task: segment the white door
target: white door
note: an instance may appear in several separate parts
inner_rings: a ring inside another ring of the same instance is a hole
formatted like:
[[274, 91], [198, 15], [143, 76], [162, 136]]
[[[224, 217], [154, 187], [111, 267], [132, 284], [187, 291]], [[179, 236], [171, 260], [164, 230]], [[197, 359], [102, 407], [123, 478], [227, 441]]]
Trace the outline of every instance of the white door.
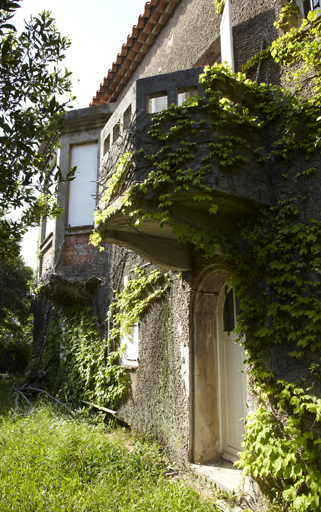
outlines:
[[247, 389], [246, 376], [245, 353], [239, 342], [236, 342], [237, 336], [233, 331], [236, 324], [236, 313], [237, 307], [234, 290], [226, 284], [221, 292], [218, 305], [218, 340], [219, 362], [220, 416], [221, 454], [224, 459], [234, 462], [238, 459], [238, 454], [242, 449], [241, 444], [244, 431], [244, 419], [246, 415]]

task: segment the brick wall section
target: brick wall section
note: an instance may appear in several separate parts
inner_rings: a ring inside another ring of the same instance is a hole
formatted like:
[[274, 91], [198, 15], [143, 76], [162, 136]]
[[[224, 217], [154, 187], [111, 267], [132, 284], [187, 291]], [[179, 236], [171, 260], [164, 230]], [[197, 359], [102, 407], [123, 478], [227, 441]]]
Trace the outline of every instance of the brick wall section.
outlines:
[[94, 264], [94, 246], [90, 244], [89, 239], [89, 235], [67, 235], [65, 238], [65, 248], [64, 265], [68, 266], [86, 264]]

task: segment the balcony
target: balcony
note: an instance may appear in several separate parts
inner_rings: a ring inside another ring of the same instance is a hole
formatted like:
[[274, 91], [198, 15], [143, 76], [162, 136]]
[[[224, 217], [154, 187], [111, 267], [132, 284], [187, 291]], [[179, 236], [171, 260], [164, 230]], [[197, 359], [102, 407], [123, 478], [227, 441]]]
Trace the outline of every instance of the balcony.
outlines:
[[[209, 233], [226, 236], [237, 236], [239, 220], [253, 215], [261, 206], [273, 204], [275, 200], [268, 165], [266, 159], [268, 135], [256, 117], [256, 121], [240, 127], [227, 122], [219, 125], [216, 121], [216, 112], [207, 108], [211, 98], [199, 83], [199, 76], [204, 68], [194, 68], [187, 70], [141, 79], [136, 82], [116, 110], [103, 130], [101, 144], [105, 149], [100, 166], [100, 197], [103, 198], [108, 186], [118, 173], [119, 179], [108, 195], [108, 202], [100, 201], [99, 212], [103, 214], [108, 207], [108, 216], [94, 226], [104, 241], [114, 243], [129, 248], [150, 261], [164, 267], [179, 270], [191, 269], [191, 253], [189, 244], [182, 243], [177, 235], [177, 228], [188, 225], [197, 231], [203, 230]], [[229, 107], [224, 111], [227, 121], [233, 118], [233, 103], [241, 104], [257, 117], [256, 106], [247, 91], [231, 79], [229, 84], [217, 84], [220, 89], [217, 109], [224, 110], [226, 102]], [[172, 105], [182, 105], [183, 114], [189, 117], [190, 123], [180, 123], [178, 116], [167, 116], [161, 128], [163, 134], [169, 134], [161, 140], [154, 137], [150, 132], [156, 112]], [[165, 221], [155, 220], [154, 214], [161, 218], [159, 204], [164, 196], [170, 199]], [[173, 161], [164, 174], [169, 178], [156, 186], [157, 176], [152, 180], [165, 162], [170, 162], [174, 153]], [[117, 163], [124, 152], [137, 152], [130, 162], [117, 169]], [[221, 155], [218, 140], [226, 140], [229, 158]], [[136, 190], [131, 199], [132, 204], [124, 206], [124, 201], [130, 190]], [[202, 171], [202, 186], [187, 175], [197, 176]], [[182, 103], [196, 93], [199, 97], [198, 101]], [[215, 215], [208, 212], [213, 202], [218, 207]], [[149, 214], [147, 219], [140, 223], [141, 211]], [[138, 190], [137, 186], [148, 180], [144, 191]], [[127, 121], [130, 110], [131, 120]], [[196, 193], [198, 200], [193, 199]], [[185, 186], [187, 180], [190, 186]]]

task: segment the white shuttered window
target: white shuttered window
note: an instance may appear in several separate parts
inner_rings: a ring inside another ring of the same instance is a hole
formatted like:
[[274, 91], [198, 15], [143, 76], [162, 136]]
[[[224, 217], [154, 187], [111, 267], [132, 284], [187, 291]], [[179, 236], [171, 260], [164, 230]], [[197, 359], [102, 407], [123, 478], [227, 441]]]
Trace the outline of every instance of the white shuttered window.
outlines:
[[122, 364], [127, 365], [134, 366], [138, 366], [139, 334], [139, 330], [138, 323], [136, 323], [132, 326], [131, 335], [128, 336], [124, 335], [121, 336], [121, 347], [124, 348], [124, 354], [122, 360]]
[[94, 212], [96, 204], [96, 198], [97, 163], [98, 157], [98, 143], [76, 146], [72, 147], [71, 162], [71, 167], [77, 166], [74, 180], [70, 182], [69, 195], [68, 225], [72, 227], [74, 226], [91, 225], [94, 223]]

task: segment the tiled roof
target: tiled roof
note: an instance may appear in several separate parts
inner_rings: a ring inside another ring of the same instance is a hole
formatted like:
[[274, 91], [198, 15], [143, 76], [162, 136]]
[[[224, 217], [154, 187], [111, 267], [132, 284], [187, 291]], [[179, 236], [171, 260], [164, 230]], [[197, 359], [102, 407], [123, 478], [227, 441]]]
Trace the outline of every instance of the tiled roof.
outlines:
[[181, 0], [151, 0], [145, 3], [144, 14], [139, 16], [137, 24], [133, 26], [132, 34], [127, 37], [127, 42], [121, 46], [122, 48], [116, 59], [96, 94], [89, 106], [94, 106], [100, 104], [114, 102], [133, 73], [164, 26], [180, 1]]

